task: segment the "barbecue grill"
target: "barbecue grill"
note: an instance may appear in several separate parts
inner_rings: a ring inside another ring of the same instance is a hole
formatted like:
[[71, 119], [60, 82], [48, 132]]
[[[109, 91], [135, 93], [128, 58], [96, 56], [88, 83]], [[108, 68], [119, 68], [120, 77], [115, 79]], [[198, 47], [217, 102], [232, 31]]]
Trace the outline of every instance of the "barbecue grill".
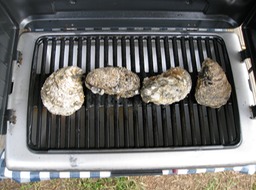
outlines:
[[[160, 1], [98, 1], [34, 1], [26, 0], [21, 2], [11, 1], [1, 3], [0, 45], [1, 50], [0, 117], [2, 138], [6, 137], [6, 164], [9, 169], [24, 170], [93, 170], [110, 170], [119, 173], [131, 173], [152, 171], [161, 169], [180, 168], [234, 166], [256, 163], [256, 153], [254, 143], [256, 128], [254, 100], [255, 44], [255, 32], [254, 25], [255, 11], [254, 1]], [[43, 106], [40, 95], [41, 87], [48, 76], [60, 68], [74, 65], [82, 68], [85, 74], [96, 68], [110, 66], [123, 66], [139, 75], [142, 82], [145, 77], [157, 75], [170, 68], [179, 66], [187, 70], [192, 77], [192, 90], [184, 100], [170, 105], [156, 105], [152, 103], [145, 104], [139, 95], [128, 99], [114, 97], [106, 94], [102, 96], [94, 94], [84, 86], [85, 101], [81, 109], [71, 116], [66, 117], [52, 114]], [[216, 60], [224, 70], [232, 87], [232, 94], [227, 104], [218, 109], [214, 109], [197, 104], [194, 95], [197, 78], [203, 60], [208, 57]], [[242, 50], [238, 37], [233, 29], [242, 24], [247, 49]], [[253, 64], [244, 64], [248, 57]]]

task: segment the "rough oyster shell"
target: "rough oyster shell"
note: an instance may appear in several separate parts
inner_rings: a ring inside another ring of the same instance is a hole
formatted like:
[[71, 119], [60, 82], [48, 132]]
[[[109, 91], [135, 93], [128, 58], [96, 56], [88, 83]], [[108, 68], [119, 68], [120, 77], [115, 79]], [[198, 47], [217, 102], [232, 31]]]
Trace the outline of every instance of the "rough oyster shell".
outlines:
[[162, 105], [171, 104], [177, 102], [185, 98], [190, 91], [192, 86], [192, 83], [191, 78], [188, 72], [182, 68], [178, 67], [175, 67], [170, 69], [163, 73], [159, 75], [150, 77], [149, 78], [145, 78], [143, 82], [143, 86], [140, 93], [143, 100], [143, 101], [147, 103], [152, 102], [156, 104], [164, 104]]
[[216, 62], [208, 58], [202, 63], [202, 69], [198, 77], [195, 95], [196, 100], [199, 104], [214, 108], [218, 108], [226, 104], [231, 94], [231, 86], [227, 79], [227, 78], [223, 70], [220, 65]]
[[53, 114], [67, 116], [72, 115], [76, 111], [80, 109], [84, 101], [84, 96], [81, 77], [83, 72], [80, 68], [73, 66], [69, 66], [71, 67], [66, 67], [58, 70], [50, 75], [46, 80], [41, 90], [41, 98], [44, 106]]
[[90, 72], [87, 76], [85, 82], [86, 87], [90, 89], [93, 93], [102, 95], [105, 93], [111, 95], [117, 95], [117, 97], [119, 97], [128, 98], [138, 94], [139, 92], [140, 84], [140, 80], [138, 76], [134, 73], [123, 67], [107, 67], [103, 68], [98, 68]]

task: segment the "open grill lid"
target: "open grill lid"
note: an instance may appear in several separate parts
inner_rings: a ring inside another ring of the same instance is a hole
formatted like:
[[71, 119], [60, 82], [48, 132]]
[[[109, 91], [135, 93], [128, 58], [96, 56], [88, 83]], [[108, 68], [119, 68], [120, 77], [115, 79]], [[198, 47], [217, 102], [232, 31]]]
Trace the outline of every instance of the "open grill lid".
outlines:
[[67, 30], [77, 29], [83, 30], [86, 28], [100, 28], [104, 27], [119, 28], [121, 27], [130, 28], [138, 27], [143, 28], [162, 27], [181, 28], [233, 28], [241, 25], [245, 19], [255, 3], [253, 0], [197, 0], [125, 0], [61, 0], [55, 1], [49, 0], [45, 1], [39, 0], [28, 0], [18, 1], [10, 0], [4, 2], [11, 14], [20, 25], [20, 27], [32, 30], [39, 29], [44, 31], [54, 29]]
[[[248, 16], [244, 23], [243, 22], [242, 29], [243, 35], [246, 47], [246, 49], [242, 51], [242, 59], [250, 58], [251, 60], [251, 68], [248, 70], [250, 74], [252, 71], [256, 82], [256, 41], [256, 7], [255, 5], [251, 12]], [[256, 118], [256, 105], [251, 106], [253, 118]]]
[[[255, 13], [251, 12], [254, 8], [256, 3], [252, 0], [225, 0], [227, 1], [219, 0], [159, 0], [90, 0], [65, 0], [53, 1], [49, 0], [45, 1], [41, 0], [26, 0], [20, 1], [11, 0], [0, 2], [0, 133], [5, 133], [3, 127], [5, 115], [9, 115], [6, 110], [8, 94], [11, 88], [11, 67], [13, 60], [17, 60], [16, 46], [19, 29], [27, 29], [32, 31], [49, 30], [57, 29], [62, 30], [73, 30], [71, 29], [83, 30], [86, 28], [105, 28], [103, 27], [118, 28], [123, 27], [128, 29], [137, 27], [142, 28], [230, 28], [234, 28], [241, 25], [247, 17], [248, 19], [243, 26], [247, 48], [254, 63], [256, 59], [255, 48], [256, 41], [255, 36]], [[253, 63], [253, 70], [256, 71], [256, 67]]]
[[4, 8], [2, 6], [0, 2], [0, 135], [5, 134], [6, 132], [6, 127], [2, 127], [6, 124], [7, 117], [10, 112], [6, 111], [8, 93], [10, 92], [11, 83], [11, 63], [13, 59], [13, 55], [17, 54], [13, 52], [15, 44], [15, 40], [17, 36], [17, 31], [15, 25]]

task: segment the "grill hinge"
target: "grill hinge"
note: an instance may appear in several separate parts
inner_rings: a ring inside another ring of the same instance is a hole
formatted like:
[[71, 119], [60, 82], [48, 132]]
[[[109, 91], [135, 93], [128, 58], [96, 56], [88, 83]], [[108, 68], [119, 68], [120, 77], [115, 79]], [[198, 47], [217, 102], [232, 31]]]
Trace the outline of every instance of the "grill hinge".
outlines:
[[239, 61], [244, 61], [246, 59], [251, 57], [249, 52], [245, 49], [244, 49], [238, 53], [240, 53], [241, 60]]
[[9, 121], [11, 123], [16, 124], [16, 111], [12, 109], [7, 109], [5, 113], [4, 119], [5, 121]]
[[9, 121], [11, 123], [16, 124], [16, 111], [12, 109], [7, 109], [5, 112], [4, 118], [4, 122], [3, 127], [0, 132], [1, 136], [2, 135], [6, 134], [7, 128], [7, 121]]
[[252, 115], [251, 119], [256, 119], [256, 105], [252, 106], [250, 106], [251, 112], [252, 110]]
[[22, 53], [19, 51], [17, 51], [17, 61], [18, 65], [22, 65], [23, 57]]
[[23, 54], [21, 53], [22, 52], [17, 50], [15, 54], [13, 56], [13, 64], [18, 64], [18, 66], [22, 65], [23, 58]]

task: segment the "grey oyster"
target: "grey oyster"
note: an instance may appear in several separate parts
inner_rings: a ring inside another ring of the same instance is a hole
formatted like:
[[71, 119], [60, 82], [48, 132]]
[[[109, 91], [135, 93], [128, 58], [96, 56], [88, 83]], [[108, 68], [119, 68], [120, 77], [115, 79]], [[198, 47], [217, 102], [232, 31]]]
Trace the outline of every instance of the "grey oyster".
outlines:
[[149, 78], [145, 78], [143, 82], [143, 86], [140, 93], [141, 93], [142, 100], [147, 103], [152, 102], [156, 104], [163, 104], [161, 105], [171, 104], [175, 102], [177, 102], [185, 98], [190, 91], [192, 86], [192, 83], [190, 75], [187, 71], [182, 68], [178, 67], [176, 67], [168, 70], [159, 75], [150, 77]]
[[200, 73], [199, 74], [196, 87], [195, 96], [196, 100], [199, 104], [213, 108], [219, 108], [223, 105], [225, 105], [230, 97], [231, 93], [231, 86], [227, 79], [227, 78], [223, 70], [220, 65], [216, 62], [208, 58], [206, 58], [202, 64], [202, 69]]
[[83, 104], [84, 100], [84, 94], [82, 85], [82, 81], [81, 79], [83, 71], [79, 68], [75, 66], [68, 67], [62, 68], [51, 74], [46, 80], [43, 85], [41, 89], [41, 98], [44, 106], [53, 114], [65, 116], [70, 116], [75, 112], [80, 109]]
[[128, 98], [132, 97], [138, 94], [139, 94], [140, 82], [140, 80], [138, 76], [134, 73], [123, 67], [106, 67], [104, 68], [98, 68], [90, 72], [86, 77], [85, 83], [86, 87], [90, 89], [93, 93], [103, 95], [104, 93], [106, 94], [113, 95], [117, 95], [117, 97]]

